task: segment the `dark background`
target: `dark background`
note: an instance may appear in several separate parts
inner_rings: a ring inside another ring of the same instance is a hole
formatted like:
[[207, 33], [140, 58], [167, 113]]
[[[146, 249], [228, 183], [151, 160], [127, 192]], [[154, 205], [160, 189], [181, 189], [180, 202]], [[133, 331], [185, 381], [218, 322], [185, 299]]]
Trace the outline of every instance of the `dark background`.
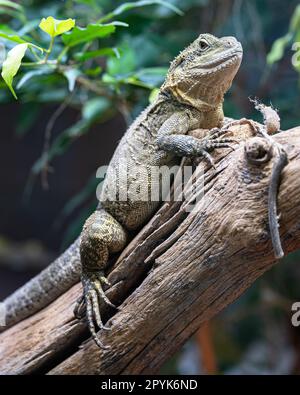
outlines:
[[[13, 101], [6, 88], [1, 85], [0, 176], [1, 185], [0, 204], [0, 300], [7, 295], [44, 267], [68, 245], [79, 232], [83, 221], [96, 204], [95, 193], [95, 172], [100, 165], [107, 164], [128, 122], [116, 107], [110, 119], [93, 124], [85, 135], [74, 141], [64, 153], [51, 161], [52, 172], [49, 176], [49, 189], [43, 189], [39, 174], [28, 194], [31, 168], [42, 152], [46, 125], [53, 113], [61, 103], [61, 99], [55, 100], [55, 87], [53, 88], [54, 100], [40, 100], [38, 93], [29, 97], [25, 90], [20, 93], [18, 102]], [[186, 13], [179, 16], [161, 7], [147, 7], [125, 13], [120, 19], [129, 23], [128, 32], [116, 35], [116, 43], [127, 44], [135, 54], [135, 68], [161, 66], [168, 66], [168, 62], [186, 45], [202, 32], [209, 32], [218, 35], [234, 35], [242, 42], [244, 49], [244, 60], [230, 92], [225, 99], [225, 112], [227, 116], [260, 118], [247, 97], [257, 97], [267, 104], [272, 103], [279, 111], [282, 121], [282, 129], [300, 125], [299, 103], [299, 75], [291, 63], [292, 50], [289, 44], [283, 57], [274, 65], [268, 67], [266, 59], [274, 41], [287, 33], [291, 18], [299, 1], [260, 0], [253, 1], [241, 0], [232, 1], [202, 0], [182, 2], [171, 1]], [[199, 373], [205, 371], [205, 360], [214, 360], [212, 373], [271, 373], [288, 374], [299, 373], [300, 342], [299, 329], [291, 326], [290, 305], [300, 299], [299, 281], [300, 277], [299, 252], [284, 260], [254, 285], [246, 294], [210, 323], [203, 337], [213, 344], [210, 355], [201, 356], [201, 340], [197, 337], [185, 346], [184, 350], [165, 367], [164, 372]], [[148, 102], [149, 91], [136, 87], [125, 87], [124, 91], [129, 117], [133, 118]], [[78, 120], [81, 114], [79, 106], [69, 106], [55, 122], [52, 139]], [[69, 17], [65, 4], [54, 5], [59, 2], [20, 1], [32, 9], [31, 13], [53, 10], [59, 18]], [[104, 9], [109, 10], [122, 2], [104, 1]], [[84, 197], [70, 210], [68, 204], [83, 193]], [[41, 81], [39, 87], [40, 93], [45, 93], [49, 87]], [[29, 117], [27, 132], [20, 130]], [[11, 22], [4, 17], [4, 23]]]

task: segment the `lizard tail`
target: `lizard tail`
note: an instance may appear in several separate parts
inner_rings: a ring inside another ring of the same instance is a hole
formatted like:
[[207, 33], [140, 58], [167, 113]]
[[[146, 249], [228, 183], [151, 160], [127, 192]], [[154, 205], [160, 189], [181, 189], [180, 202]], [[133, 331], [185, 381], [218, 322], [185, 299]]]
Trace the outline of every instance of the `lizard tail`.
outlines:
[[5, 314], [5, 327], [0, 326], [0, 332], [2, 332], [16, 323], [21, 321], [26, 318], [45, 307], [79, 281], [80, 277], [81, 268], [79, 248], [80, 244], [80, 238], [77, 238], [73, 244], [60, 256], [39, 274], [9, 296], [1, 303], [1, 309]]

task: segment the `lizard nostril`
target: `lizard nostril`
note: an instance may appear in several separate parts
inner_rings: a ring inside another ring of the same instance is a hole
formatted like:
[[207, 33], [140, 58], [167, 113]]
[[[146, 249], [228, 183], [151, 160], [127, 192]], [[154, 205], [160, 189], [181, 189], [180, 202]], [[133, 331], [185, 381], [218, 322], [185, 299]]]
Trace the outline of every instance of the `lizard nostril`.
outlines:
[[228, 37], [223, 37], [223, 39], [222, 39], [224, 42], [226, 46], [231, 47], [236, 45], [237, 43], [237, 42], [236, 38], [231, 36], [226, 36]]

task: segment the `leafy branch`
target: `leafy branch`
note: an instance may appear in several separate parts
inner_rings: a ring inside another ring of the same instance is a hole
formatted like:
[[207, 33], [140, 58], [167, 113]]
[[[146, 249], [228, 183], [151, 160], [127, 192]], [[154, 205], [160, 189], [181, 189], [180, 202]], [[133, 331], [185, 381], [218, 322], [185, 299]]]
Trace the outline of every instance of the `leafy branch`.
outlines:
[[[273, 65], [282, 59], [284, 55], [286, 49], [290, 46], [293, 51], [298, 51], [300, 48], [300, 3], [295, 9], [291, 19], [289, 29], [287, 33], [283, 36], [275, 40], [269, 53], [267, 57], [267, 62], [269, 65]], [[296, 70], [296, 71], [300, 72], [300, 61], [296, 62], [291, 62]]]
[[[32, 174], [37, 174], [48, 168], [48, 161], [57, 155], [62, 154], [72, 141], [88, 131], [93, 123], [110, 118], [118, 110], [127, 117], [128, 110], [127, 97], [130, 86], [145, 90], [150, 90], [150, 99], [155, 94], [157, 86], [163, 81], [166, 69], [160, 67], [142, 68], [138, 71], [133, 50], [122, 41], [109, 39], [120, 29], [129, 28], [128, 23], [113, 20], [126, 12], [148, 6], [165, 7], [178, 14], [183, 13], [169, 2], [144, 0], [124, 3], [106, 14], [98, 15], [102, 10], [97, 1], [73, 1], [72, 12], [66, 8], [62, 15], [66, 13], [73, 16], [62, 20], [51, 16], [28, 20], [25, 9], [21, 4], [0, 0], [0, 7], [4, 6], [11, 18], [11, 24], [0, 24], [0, 39], [7, 50], [7, 54], [2, 64], [2, 78], [16, 100], [18, 91], [21, 91], [22, 99], [31, 102], [36, 99], [44, 101], [43, 97], [61, 103], [68, 103], [62, 105], [63, 111], [68, 106], [74, 106], [81, 109], [82, 118], [76, 123], [61, 133], [53, 143], [47, 138], [47, 152], [43, 151], [41, 156], [32, 168]], [[75, 3], [83, 4], [94, 13], [95, 17], [90, 18], [91, 12], [87, 12], [89, 19], [96, 22], [86, 23], [82, 19], [82, 14], [74, 15]], [[52, 126], [62, 111], [58, 111], [49, 121]], [[70, 96], [71, 100], [65, 100], [74, 90], [76, 85], [79, 85], [76, 94]], [[109, 42], [104, 45], [100, 44], [103, 39]], [[49, 135], [46, 128], [45, 134]]]

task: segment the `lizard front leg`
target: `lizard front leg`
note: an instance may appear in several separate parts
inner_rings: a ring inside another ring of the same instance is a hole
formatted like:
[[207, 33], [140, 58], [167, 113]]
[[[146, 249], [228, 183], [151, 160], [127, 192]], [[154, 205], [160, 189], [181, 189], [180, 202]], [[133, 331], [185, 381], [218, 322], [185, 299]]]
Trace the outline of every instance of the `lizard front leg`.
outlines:
[[191, 118], [188, 113], [183, 112], [181, 113], [172, 115], [161, 127], [158, 132], [157, 139], [158, 146], [161, 150], [172, 152], [172, 153], [182, 157], [203, 157], [210, 162], [211, 165], [214, 166], [213, 159], [209, 153], [216, 148], [228, 148], [231, 146], [228, 144], [236, 141], [234, 139], [221, 137], [228, 130], [215, 128], [207, 131], [206, 135], [200, 139], [190, 135], [186, 135], [191, 129], [192, 131], [195, 122]]
[[74, 312], [78, 319], [80, 308], [83, 302], [86, 308], [86, 316], [90, 332], [97, 345], [102, 348], [106, 348], [102, 343], [97, 336], [94, 321], [100, 329], [107, 329], [102, 322], [99, 310], [99, 304], [103, 301], [109, 305], [115, 307], [108, 299], [103, 291], [102, 284], [109, 284], [105, 277], [105, 271], [107, 264], [109, 254], [117, 252], [121, 250], [125, 247], [127, 238], [126, 232], [120, 224], [108, 213], [102, 209], [98, 209], [88, 218], [83, 228], [81, 239], [80, 251], [82, 268], [82, 278], [83, 294], [76, 306]]

